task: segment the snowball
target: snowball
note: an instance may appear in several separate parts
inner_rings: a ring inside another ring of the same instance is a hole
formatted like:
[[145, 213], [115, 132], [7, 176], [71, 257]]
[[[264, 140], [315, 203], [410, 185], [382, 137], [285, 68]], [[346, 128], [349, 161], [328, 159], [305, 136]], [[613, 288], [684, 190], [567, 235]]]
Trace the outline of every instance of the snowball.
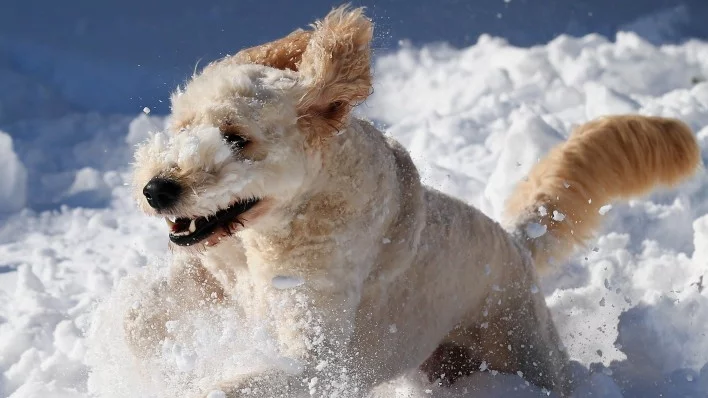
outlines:
[[562, 213], [556, 210], [554, 210], [553, 213], [553, 220], [560, 222], [564, 220], [565, 219], [565, 215]]
[[598, 211], [600, 215], [604, 215], [609, 212], [612, 208], [612, 205], [605, 205], [601, 207], [600, 207], [599, 211]]

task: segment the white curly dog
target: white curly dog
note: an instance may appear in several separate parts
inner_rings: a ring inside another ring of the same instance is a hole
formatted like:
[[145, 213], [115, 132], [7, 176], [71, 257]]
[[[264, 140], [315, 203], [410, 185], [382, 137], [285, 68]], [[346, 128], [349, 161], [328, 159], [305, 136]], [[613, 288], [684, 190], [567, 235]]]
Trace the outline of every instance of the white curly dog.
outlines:
[[[139, 205], [147, 214], [166, 218], [173, 252], [171, 280], [155, 288], [155, 301], [169, 294], [178, 301], [179, 311], [199, 311], [211, 306], [237, 306], [247, 317], [267, 317], [282, 354], [301, 364], [301, 373], [293, 377], [278, 372], [238, 376], [217, 386], [230, 396], [294, 397], [302, 391], [313, 396], [365, 396], [374, 386], [418, 368], [432, 381], [447, 384], [482, 367], [518, 374], [534, 384], [565, 395], [571, 387], [563, 372], [568, 360], [543, 297], [537, 288], [537, 268], [562, 260], [592, 235], [601, 220], [597, 209], [612, 200], [646, 193], [655, 186], [676, 184], [692, 174], [700, 162], [698, 146], [690, 128], [674, 119], [622, 114], [587, 122], [537, 164], [508, 200], [508, 218], [502, 226], [473, 207], [421, 184], [415, 165], [404, 148], [365, 121], [350, 116], [351, 109], [370, 95], [372, 80], [370, 68], [372, 25], [360, 9], [339, 7], [307, 30], [298, 30], [281, 39], [242, 51], [209, 65], [173, 94], [169, 128], [146, 141], [136, 152], [134, 184]], [[126, 314], [125, 331], [136, 358], [151, 354], [167, 332], [165, 322], [172, 314], [145, 305]], [[562, 222], [553, 217], [554, 210], [566, 215]]]

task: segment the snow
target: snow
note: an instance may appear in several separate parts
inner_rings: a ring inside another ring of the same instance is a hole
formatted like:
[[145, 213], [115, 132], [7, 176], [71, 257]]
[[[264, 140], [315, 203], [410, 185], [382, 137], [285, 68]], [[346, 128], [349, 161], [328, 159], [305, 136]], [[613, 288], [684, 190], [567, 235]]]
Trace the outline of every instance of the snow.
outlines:
[[[230, 309], [181, 314], [167, 321], [172, 337], [162, 343], [159, 359], [141, 366], [125, 345], [122, 322], [127, 309], [144, 304], [149, 283], [164, 277], [168, 256], [164, 222], [141, 215], [132, 203], [128, 173], [134, 146], [164, 127], [165, 118], [137, 110], [130, 116], [101, 113], [42, 114], [32, 119], [5, 116], [0, 142], [0, 256], [0, 395], [14, 398], [43, 397], [141, 397], [186, 396], [197, 392], [213, 398], [225, 396], [216, 386], [223, 375], [253, 373], [272, 366], [294, 376], [301, 371], [299, 364], [280, 356], [265, 326]], [[375, 94], [355, 112], [371, 118], [410, 149], [425, 182], [458, 197], [498, 219], [506, 196], [539, 158], [568, 135], [573, 126], [600, 115], [619, 111], [680, 117], [696, 130], [705, 155], [708, 150], [708, 82], [708, 43], [697, 41], [658, 47], [631, 33], [621, 33], [612, 41], [594, 34], [578, 38], [560, 36], [547, 44], [530, 48], [515, 48], [499, 38], [483, 36], [475, 45], [457, 50], [445, 45], [404, 46], [375, 58]], [[604, 227], [594, 242], [542, 280], [537, 293], [544, 294], [572, 359], [577, 387], [574, 397], [701, 397], [708, 391], [708, 291], [703, 282], [708, 269], [708, 182], [703, 171], [685, 184], [625, 203], [602, 204]], [[446, 391], [409, 374], [378, 389], [379, 397], [535, 397], [548, 396], [519, 377], [483, 370]], [[305, 281], [285, 275], [272, 283], [290, 295]]]
[[612, 209], [612, 205], [603, 205], [605, 206], [601, 206], [598, 212], [599, 212], [600, 215], [604, 215]]
[[277, 289], [283, 290], [292, 289], [301, 286], [306, 282], [301, 278], [289, 276], [282, 276], [278, 275], [272, 279], [272, 285]]
[[22, 209], [25, 205], [27, 192], [27, 171], [15, 152], [13, 148], [13, 139], [7, 134], [0, 130], [0, 213], [7, 213], [16, 211]]
[[[293, 7], [289, 1], [280, 3], [252, 1], [212, 0], [206, 5], [190, 0], [124, 0], [118, 2], [70, 2], [9, 0], [4, 2], [0, 20], [0, 122], [57, 115], [68, 110], [91, 110], [109, 113], [137, 112], [147, 105], [154, 115], [168, 111], [168, 91], [189, 76], [195, 66], [224, 55], [225, 51], [248, 47], [306, 25], [343, 0], [310, 0]], [[446, 42], [455, 47], [468, 47], [483, 33], [506, 37], [512, 44], [526, 46], [544, 43], [561, 33], [583, 35], [593, 32], [612, 37], [618, 31], [636, 30], [655, 43], [670, 41], [679, 42], [689, 37], [708, 38], [708, 11], [703, 0], [644, 0], [640, 2], [617, 2], [613, 0], [545, 0], [542, 7], [532, 1], [484, 0], [480, 1], [438, 0], [433, 5], [427, 0], [358, 0], [353, 4], [366, 6], [376, 25], [375, 49], [381, 53], [393, 48], [400, 39], [408, 39], [415, 43]], [[274, 7], [284, 12], [273, 12]]]
[[553, 211], [553, 217], [552, 215], [553, 220], [558, 221], [562, 221], [565, 219], [565, 215], [561, 212], [559, 212], [556, 210]]
[[530, 239], [534, 239], [543, 236], [547, 232], [547, 228], [546, 225], [541, 224], [537, 223], [530, 223], [526, 228], [526, 234]]

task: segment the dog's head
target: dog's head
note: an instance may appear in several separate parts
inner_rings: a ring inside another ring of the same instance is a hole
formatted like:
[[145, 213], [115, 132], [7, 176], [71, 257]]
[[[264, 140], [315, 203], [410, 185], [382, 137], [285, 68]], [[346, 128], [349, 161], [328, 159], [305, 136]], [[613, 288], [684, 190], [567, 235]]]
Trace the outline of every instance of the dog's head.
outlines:
[[136, 150], [133, 184], [139, 205], [147, 214], [165, 217], [170, 229], [170, 240], [177, 245], [214, 244], [234, 231], [268, 221], [269, 216], [298, 205], [322, 167], [321, 152], [332, 135], [345, 128], [351, 108], [368, 96], [371, 88], [370, 59], [371, 23], [359, 9], [338, 8], [313, 25], [313, 30], [299, 30], [279, 40], [246, 50], [209, 65], [172, 96], [172, 113], [167, 131], [156, 134]]

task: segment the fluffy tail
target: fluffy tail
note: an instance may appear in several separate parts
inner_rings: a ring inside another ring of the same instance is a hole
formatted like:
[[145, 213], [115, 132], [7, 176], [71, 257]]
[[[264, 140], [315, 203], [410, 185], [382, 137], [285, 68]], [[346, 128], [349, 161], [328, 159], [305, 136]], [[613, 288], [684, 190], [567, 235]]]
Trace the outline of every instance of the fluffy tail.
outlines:
[[523, 240], [541, 271], [553, 261], [561, 261], [571, 253], [575, 247], [592, 237], [601, 220], [600, 208], [613, 200], [645, 194], [658, 185], [673, 186], [691, 175], [701, 163], [700, 150], [693, 133], [687, 125], [675, 119], [634, 115], [618, 115], [596, 119], [578, 127], [567, 141], [553, 149], [545, 158], [533, 167], [527, 179], [518, 185], [506, 204], [506, 211], [516, 235]]

